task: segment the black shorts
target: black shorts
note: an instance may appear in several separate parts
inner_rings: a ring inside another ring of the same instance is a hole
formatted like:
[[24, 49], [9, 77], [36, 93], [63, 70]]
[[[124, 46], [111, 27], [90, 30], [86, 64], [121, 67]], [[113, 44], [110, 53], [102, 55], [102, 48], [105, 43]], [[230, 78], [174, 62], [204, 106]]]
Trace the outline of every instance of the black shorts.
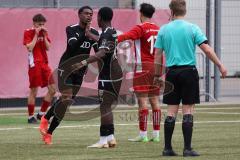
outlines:
[[100, 103], [104, 100], [104, 96], [110, 96], [114, 97], [115, 100], [117, 100], [119, 95], [120, 90], [122, 81], [121, 79], [115, 81], [105, 80], [99, 80], [98, 85], [98, 94]]
[[199, 90], [199, 77], [198, 72], [195, 66], [174, 66], [167, 69], [169, 69], [166, 75], [166, 80], [167, 82], [172, 84], [174, 88], [173, 87], [173, 91], [170, 92], [165, 88], [163, 99], [163, 103], [170, 105], [179, 105], [182, 101], [182, 104], [188, 105], [192, 104], [196, 104], [200, 103]]
[[82, 84], [84, 75], [85, 75], [86, 69], [87, 68], [83, 68], [83, 69], [78, 70], [74, 72], [69, 75], [65, 72], [64, 74], [64, 70], [59, 69], [58, 72], [58, 90], [59, 90], [61, 94], [62, 92], [63, 94], [64, 90], [69, 90], [71, 89], [73, 93], [72, 93], [74, 97], [77, 94]]

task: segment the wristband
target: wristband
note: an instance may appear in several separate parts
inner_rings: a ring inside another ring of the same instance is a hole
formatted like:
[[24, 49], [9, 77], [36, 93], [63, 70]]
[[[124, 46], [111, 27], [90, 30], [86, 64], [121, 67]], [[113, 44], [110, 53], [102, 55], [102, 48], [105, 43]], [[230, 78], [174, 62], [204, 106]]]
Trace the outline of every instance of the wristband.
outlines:
[[86, 60], [84, 60], [80, 62], [84, 65], [82, 66], [87, 66], [88, 64]]

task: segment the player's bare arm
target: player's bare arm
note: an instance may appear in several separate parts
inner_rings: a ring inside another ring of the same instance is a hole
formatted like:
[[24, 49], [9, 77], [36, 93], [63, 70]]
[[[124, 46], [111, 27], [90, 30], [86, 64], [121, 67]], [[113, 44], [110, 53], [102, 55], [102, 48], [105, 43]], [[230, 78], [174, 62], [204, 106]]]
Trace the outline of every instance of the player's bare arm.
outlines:
[[155, 69], [154, 80], [154, 84], [159, 86], [160, 84], [163, 88], [164, 86], [164, 84], [162, 78], [161, 80], [161, 76], [164, 74], [159, 71], [163, 71], [162, 67], [163, 65], [163, 60], [162, 55], [163, 57], [163, 50], [161, 49], [156, 48], [155, 52], [154, 61], [155, 59], [154, 65], [155, 63]]
[[43, 32], [44, 37], [44, 41], [46, 48], [47, 52], [48, 51], [50, 47], [50, 43], [47, 37], [48, 36], [48, 32], [47, 28], [43, 27], [41, 27]]
[[212, 48], [212, 46], [211, 48], [208, 44], [204, 43], [199, 46], [201, 49], [212, 62], [218, 66], [219, 70], [221, 73], [223, 78], [226, 77], [227, 73], [227, 71], [225, 67], [221, 62]]
[[92, 33], [91, 30], [91, 22], [88, 22], [86, 26], [85, 33], [86, 36], [91, 39], [97, 42], [99, 40], [99, 36]]
[[71, 66], [75, 69], [73, 70], [77, 70], [83, 67], [88, 65], [89, 64], [97, 61], [101, 58], [105, 56], [108, 51], [109, 50], [103, 49], [99, 49], [98, 53], [97, 51], [96, 54], [91, 56], [87, 59], [73, 65]]
[[141, 38], [142, 34], [142, 29], [138, 26], [133, 27], [130, 31], [129, 31], [118, 36], [118, 42], [122, 42], [128, 40], [135, 40]]

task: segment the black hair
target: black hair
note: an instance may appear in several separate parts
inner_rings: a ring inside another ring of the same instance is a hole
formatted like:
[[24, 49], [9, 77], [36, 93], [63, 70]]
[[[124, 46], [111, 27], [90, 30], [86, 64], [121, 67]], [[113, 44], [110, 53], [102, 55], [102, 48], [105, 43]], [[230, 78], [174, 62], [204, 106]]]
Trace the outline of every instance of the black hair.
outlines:
[[33, 22], [46, 22], [47, 21], [45, 17], [41, 14], [37, 14], [35, 15], [34, 15], [33, 19], [32, 17]]
[[101, 18], [103, 21], [108, 22], [112, 20], [113, 16], [113, 10], [111, 8], [107, 7], [103, 7], [99, 9], [98, 14]]
[[81, 7], [78, 11], [78, 14], [81, 14], [82, 13], [84, 9], [90, 9], [92, 11], [94, 10], [89, 6], [85, 6]]
[[154, 9], [153, 5], [146, 3], [142, 3], [140, 6], [140, 11], [143, 15], [144, 16], [149, 18], [153, 18], [152, 17], [155, 11], [155, 7]]

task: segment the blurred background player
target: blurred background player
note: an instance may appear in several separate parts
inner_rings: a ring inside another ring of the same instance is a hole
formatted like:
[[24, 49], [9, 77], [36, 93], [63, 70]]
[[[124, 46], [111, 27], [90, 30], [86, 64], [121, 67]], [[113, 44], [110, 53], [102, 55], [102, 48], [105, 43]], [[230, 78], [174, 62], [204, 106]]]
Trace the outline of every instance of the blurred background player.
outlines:
[[[93, 47], [96, 53], [97, 49], [97, 41], [99, 37], [98, 31], [90, 27], [90, 24], [92, 20], [93, 12], [92, 8], [88, 6], [82, 6], [78, 11], [79, 23], [74, 25], [68, 26], [66, 27], [67, 41], [67, 46], [66, 50], [62, 56], [58, 68], [58, 88], [61, 93], [61, 97], [54, 103], [45, 116], [42, 117], [40, 125], [40, 131], [43, 136], [43, 141], [44, 139], [45, 144], [52, 144], [52, 135], [53, 131], [57, 128], [64, 117], [65, 113], [67, 109], [73, 102], [73, 100], [78, 92], [81, 86], [87, 67], [82, 68], [73, 72], [72, 68], [72, 64], [77, 63], [75, 62], [80, 62], [83, 57], [88, 58], [92, 47]], [[48, 129], [48, 123], [51, 117], [53, 118]]]
[[197, 44], [200, 48], [213, 63], [217, 65], [223, 77], [226, 77], [227, 71], [216, 55], [213, 49], [208, 44], [208, 40], [197, 25], [188, 22], [184, 20], [186, 13], [186, 4], [185, 0], [172, 0], [169, 5], [171, 12], [172, 22], [162, 26], [158, 34], [155, 45], [156, 49], [155, 60], [156, 65], [154, 83], [157, 84], [162, 81], [159, 74], [162, 62], [163, 50], [166, 57], [166, 66], [168, 67], [168, 71], [166, 75], [166, 81], [172, 83], [174, 87], [173, 91], [163, 96], [163, 103], [168, 104], [168, 111], [164, 126], [164, 132], [165, 146], [163, 152], [163, 156], [177, 156], [172, 147], [171, 141], [175, 125], [175, 122], [180, 103], [182, 103], [182, 115], [183, 113], [182, 128], [184, 143], [183, 156], [200, 156], [197, 152], [193, 150], [191, 145], [193, 128], [193, 108], [195, 104], [200, 103], [199, 90], [199, 77], [196, 65], [196, 46]]
[[[29, 113], [28, 123], [36, 123], [38, 118], [40, 120], [42, 115], [45, 113], [55, 93], [54, 85], [51, 83], [49, 83], [49, 79], [51, 74], [51, 70], [48, 64], [48, 58], [46, 50], [47, 51], [48, 51], [50, 46], [50, 38], [49, 40], [47, 29], [45, 28], [46, 18], [41, 14], [36, 14], [33, 18], [33, 28], [25, 30], [24, 33], [24, 38], [23, 43], [26, 47], [29, 53], [28, 54], [29, 69], [28, 71], [30, 86], [29, 85], [30, 91], [28, 99], [28, 115]], [[37, 115], [37, 120], [34, 115], [35, 103], [36, 96], [38, 91], [38, 87], [47, 87], [48, 91], [42, 102], [41, 108]]]
[[137, 98], [139, 107], [139, 136], [133, 139], [129, 139], [130, 141], [139, 142], [148, 142], [147, 129], [147, 123], [149, 111], [148, 110], [148, 100], [152, 108], [153, 133], [151, 140], [155, 142], [159, 142], [159, 134], [161, 117], [161, 113], [159, 101], [159, 89], [154, 88], [153, 84], [154, 72], [154, 45], [155, 41], [159, 28], [157, 25], [151, 22], [151, 19], [155, 11], [155, 9], [151, 4], [143, 3], [140, 6], [140, 16], [141, 24], [137, 25], [127, 32], [123, 34], [118, 36], [118, 42], [121, 42], [125, 40], [134, 40], [135, 46], [135, 61], [136, 63], [134, 73], [133, 84], [134, 92]]
[[122, 70], [118, 62], [117, 57], [116, 47], [117, 43], [117, 34], [116, 30], [112, 27], [111, 22], [113, 16], [113, 12], [111, 8], [107, 7], [104, 7], [99, 10], [97, 19], [98, 21], [98, 25], [102, 30], [98, 43], [99, 47], [99, 51], [93, 56], [92, 56], [78, 64], [74, 65], [75, 67], [80, 68], [96, 61], [98, 61], [100, 70], [99, 77], [98, 89], [100, 104], [100, 113], [101, 117], [100, 134], [100, 140], [95, 144], [88, 146], [88, 148], [104, 148], [115, 147], [117, 143], [114, 135], [114, 126], [112, 109], [116, 107], [122, 80]]

